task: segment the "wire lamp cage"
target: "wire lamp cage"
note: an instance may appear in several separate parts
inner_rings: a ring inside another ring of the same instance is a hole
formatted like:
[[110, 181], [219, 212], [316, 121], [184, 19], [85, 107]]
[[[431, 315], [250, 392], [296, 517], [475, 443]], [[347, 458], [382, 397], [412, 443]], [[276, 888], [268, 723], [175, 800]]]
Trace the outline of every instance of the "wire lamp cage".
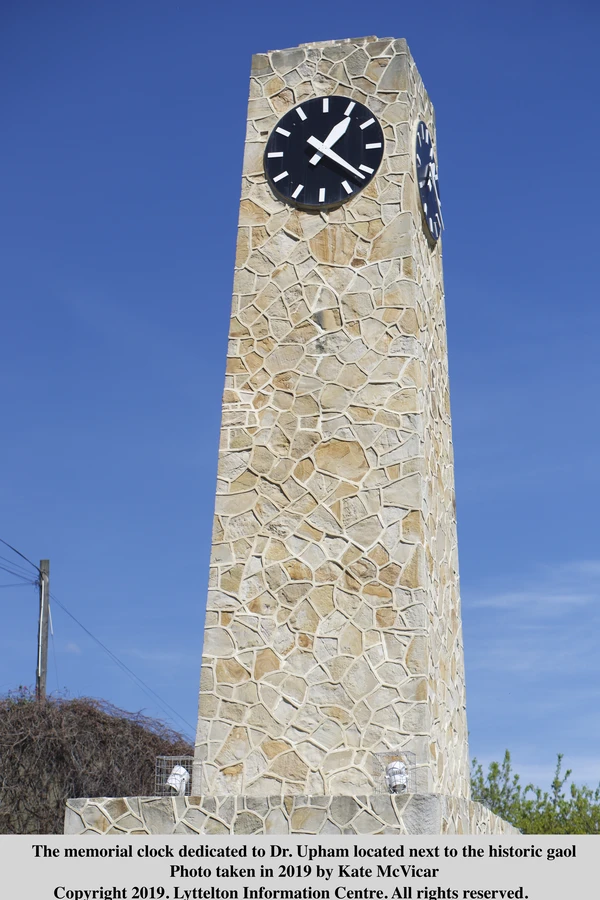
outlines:
[[194, 757], [190, 756], [157, 756], [156, 760], [155, 775], [155, 796], [190, 796], [192, 784], [191, 776]]
[[404, 750], [386, 751], [372, 754], [373, 764], [373, 775], [376, 793], [414, 793], [416, 789], [416, 756], [414, 752]]

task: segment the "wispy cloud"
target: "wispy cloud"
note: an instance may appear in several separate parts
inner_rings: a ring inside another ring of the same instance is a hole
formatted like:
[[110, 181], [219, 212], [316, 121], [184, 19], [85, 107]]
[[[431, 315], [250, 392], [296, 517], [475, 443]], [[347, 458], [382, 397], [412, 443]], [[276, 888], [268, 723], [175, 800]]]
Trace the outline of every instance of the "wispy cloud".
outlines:
[[65, 647], [65, 652], [77, 655], [81, 655], [82, 651], [78, 644], [74, 642], [68, 642]]
[[507, 584], [505, 579], [465, 592], [464, 614], [466, 657], [471, 669], [501, 673], [505, 677], [511, 674], [530, 683], [541, 678], [550, 678], [555, 689], [547, 691], [540, 699], [558, 709], [563, 702], [554, 697], [556, 688], [567, 680], [584, 676], [600, 676], [600, 657], [598, 653], [598, 634], [600, 630], [600, 560], [580, 560], [541, 566], [519, 579], [520, 583]]
[[523, 578], [525, 583], [516, 587], [512, 585], [501, 588], [489, 586], [479, 590], [471, 590], [468, 601], [472, 608], [519, 609], [536, 616], [544, 615], [553, 616], [569, 613], [574, 607], [583, 607], [598, 603], [600, 599], [600, 560], [583, 560], [538, 567], [535, 572]]

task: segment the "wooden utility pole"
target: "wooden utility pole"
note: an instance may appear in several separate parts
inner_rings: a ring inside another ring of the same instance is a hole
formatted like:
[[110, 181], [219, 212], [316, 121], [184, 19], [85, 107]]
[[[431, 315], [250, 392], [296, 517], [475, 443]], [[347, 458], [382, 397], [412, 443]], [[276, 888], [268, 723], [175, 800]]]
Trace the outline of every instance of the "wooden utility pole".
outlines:
[[49, 607], [50, 592], [49, 587], [49, 560], [40, 560], [39, 591], [39, 598], [40, 602], [39, 611], [38, 646], [36, 677], [36, 698], [39, 703], [45, 702], [46, 696], [48, 633]]

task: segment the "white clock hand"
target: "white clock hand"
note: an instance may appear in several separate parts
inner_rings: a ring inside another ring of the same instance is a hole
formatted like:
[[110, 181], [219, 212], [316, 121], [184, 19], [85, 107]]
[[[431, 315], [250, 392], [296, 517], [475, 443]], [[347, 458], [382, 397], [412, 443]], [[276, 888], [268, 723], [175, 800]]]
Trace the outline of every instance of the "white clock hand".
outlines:
[[434, 189], [438, 205], [439, 213], [442, 229], [445, 229], [441, 208], [441, 202], [437, 188], [436, 179], [437, 181], [436, 175], [435, 166], [432, 162], [431, 167], [431, 179]]
[[[323, 142], [326, 147], [331, 148], [345, 133], [350, 123], [350, 117], [347, 116], [334, 126]], [[322, 157], [318, 152], [311, 157], [310, 162], [311, 164], [316, 165]]]
[[341, 157], [316, 138], [314, 136], [310, 136], [307, 140], [309, 144], [319, 150], [322, 155], [326, 156], [346, 169], [364, 181], [365, 175], [353, 167]]
[[419, 181], [419, 187], [421, 188], [425, 186], [431, 179], [431, 171], [433, 164], [430, 162], [426, 163], [422, 181]]

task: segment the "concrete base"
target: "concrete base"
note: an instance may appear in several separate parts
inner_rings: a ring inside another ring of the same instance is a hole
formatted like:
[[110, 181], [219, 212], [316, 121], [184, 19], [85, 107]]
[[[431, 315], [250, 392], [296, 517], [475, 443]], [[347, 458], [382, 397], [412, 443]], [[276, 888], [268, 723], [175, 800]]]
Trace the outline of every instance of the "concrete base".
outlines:
[[374, 794], [354, 797], [342, 795], [332, 796], [289, 795], [284, 797], [218, 796], [164, 798], [158, 797], [72, 799], [67, 802], [65, 834], [346, 834], [490, 834], [519, 833], [513, 826], [496, 816], [480, 804], [446, 795], [415, 793], [402, 795]]

